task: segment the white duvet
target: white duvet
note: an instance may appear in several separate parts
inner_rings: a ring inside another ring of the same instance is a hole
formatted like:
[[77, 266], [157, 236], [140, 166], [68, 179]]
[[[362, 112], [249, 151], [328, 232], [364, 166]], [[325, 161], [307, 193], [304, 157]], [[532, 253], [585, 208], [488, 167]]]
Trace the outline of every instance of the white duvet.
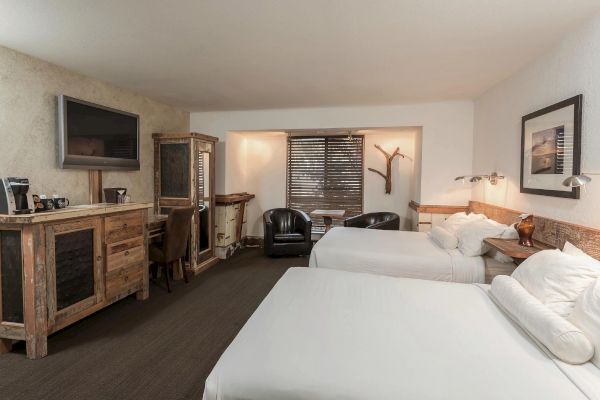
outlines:
[[461, 399], [545, 399], [600, 399], [600, 370], [590, 363], [579, 366], [563, 364], [552, 359], [507, 317], [490, 299], [485, 289], [479, 286], [351, 273], [326, 269], [292, 268], [282, 278], [252, 316], [222, 356], [206, 381], [204, 400], [373, 399]]
[[426, 233], [417, 232], [378, 230], [336, 227], [323, 236], [314, 246], [310, 256], [309, 266], [317, 268], [327, 268], [358, 272], [365, 272], [383, 275], [443, 281], [470, 283], [483, 283], [485, 278], [485, 262], [482, 257], [466, 257], [458, 249], [450, 250], [441, 249]]

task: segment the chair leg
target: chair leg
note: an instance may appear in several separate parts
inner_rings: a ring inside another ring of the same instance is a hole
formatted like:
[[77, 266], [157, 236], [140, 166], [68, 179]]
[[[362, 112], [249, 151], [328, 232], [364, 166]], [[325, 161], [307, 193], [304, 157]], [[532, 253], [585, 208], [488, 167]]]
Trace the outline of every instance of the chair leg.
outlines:
[[187, 271], [185, 267], [185, 265], [182, 261], [182, 259], [179, 259], [177, 262], [180, 267], [181, 265], [181, 269], [183, 274], [184, 281], [186, 284], [190, 282], [189, 281]]
[[164, 263], [163, 265], [165, 278], [166, 282], [167, 289], [168, 293], [171, 293], [170, 283], [169, 272], [169, 265], [168, 263]]
[[153, 261], [150, 267], [151, 271], [151, 275], [154, 280], [156, 280], [158, 275], [158, 263]]

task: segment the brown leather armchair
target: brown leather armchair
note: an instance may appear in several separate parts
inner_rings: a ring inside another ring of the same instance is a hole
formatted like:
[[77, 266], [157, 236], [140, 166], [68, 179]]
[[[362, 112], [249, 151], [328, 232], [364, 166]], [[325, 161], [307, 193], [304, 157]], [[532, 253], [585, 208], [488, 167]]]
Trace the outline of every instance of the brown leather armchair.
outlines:
[[309, 255], [312, 249], [312, 242], [311, 238], [312, 222], [309, 216], [304, 211], [288, 208], [279, 208], [266, 211], [263, 215], [264, 227], [264, 251], [266, 256], [287, 255]]
[[377, 212], [373, 213], [368, 213], [349, 218], [344, 221], [344, 227], [351, 227], [371, 229], [390, 230], [399, 230], [400, 224], [400, 216], [391, 212]]

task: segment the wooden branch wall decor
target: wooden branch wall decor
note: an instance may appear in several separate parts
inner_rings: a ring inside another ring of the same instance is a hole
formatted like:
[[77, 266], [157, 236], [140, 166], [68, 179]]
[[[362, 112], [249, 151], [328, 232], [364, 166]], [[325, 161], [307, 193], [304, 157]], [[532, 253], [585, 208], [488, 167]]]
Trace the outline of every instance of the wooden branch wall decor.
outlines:
[[376, 173], [385, 179], [385, 193], [390, 195], [392, 188], [392, 165], [393, 159], [397, 156], [404, 158], [407, 156], [399, 152], [399, 147], [397, 147], [391, 155], [384, 150], [378, 145], [376, 144], [373, 146], [383, 153], [386, 158], [386, 174], [372, 168], [368, 168], [369, 171]]

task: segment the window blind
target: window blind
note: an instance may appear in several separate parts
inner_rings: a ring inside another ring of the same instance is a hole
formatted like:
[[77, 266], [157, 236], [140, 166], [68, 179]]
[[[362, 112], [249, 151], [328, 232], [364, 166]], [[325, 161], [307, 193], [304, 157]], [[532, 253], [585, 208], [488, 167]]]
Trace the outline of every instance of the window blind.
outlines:
[[[288, 207], [300, 209], [308, 213], [316, 209], [341, 210], [346, 210], [346, 217], [362, 214], [363, 204], [363, 136], [355, 136], [350, 137], [344, 136], [289, 136], [288, 141], [287, 180], [287, 203]], [[319, 219], [313, 219], [313, 230], [319, 232], [324, 231], [323, 220]], [[334, 225], [342, 225], [342, 221], [334, 221]]]

